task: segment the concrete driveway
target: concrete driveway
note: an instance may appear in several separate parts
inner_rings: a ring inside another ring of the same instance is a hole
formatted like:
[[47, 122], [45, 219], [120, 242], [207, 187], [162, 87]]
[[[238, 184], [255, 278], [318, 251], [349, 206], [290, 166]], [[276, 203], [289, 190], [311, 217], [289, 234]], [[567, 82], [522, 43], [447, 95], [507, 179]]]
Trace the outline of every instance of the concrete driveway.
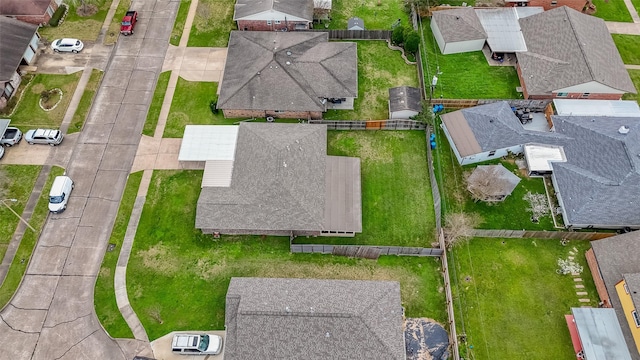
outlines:
[[35, 73], [60, 74], [70, 74], [82, 70], [88, 66], [102, 70], [106, 68], [108, 57], [113, 46], [106, 46], [92, 42], [84, 42], [85, 46], [81, 52], [76, 54], [72, 53], [55, 53], [48, 44], [44, 47], [40, 47], [36, 62], [31, 65], [36, 67]]
[[[226, 335], [226, 331], [175, 331], [177, 332], [172, 332], [152, 342], [151, 345], [154, 355], [157, 360], [224, 360], [224, 355]], [[221, 353], [217, 355], [181, 355], [172, 353], [171, 348], [171, 343], [174, 335], [179, 333], [202, 334], [200, 333], [218, 335], [223, 338], [223, 348]]]
[[0, 313], [0, 349], [0, 359], [60, 360], [105, 359], [131, 359], [134, 355], [153, 356], [148, 342], [110, 338], [101, 326], [94, 309], [94, 287], [128, 175], [134, 159], [157, 77], [162, 67], [174, 21], [180, 2], [175, 0], [134, 0], [132, 5], [140, 14], [140, 23], [135, 35], [120, 39], [109, 60], [104, 77], [82, 132], [73, 146], [69, 156], [67, 172], [75, 181], [75, 188], [65, 212], [47, 219], [21, 284], [11, 301]]
[[163, 71], [171, 70], [178, 71], [179, 76], [188, 81], [196, 81], [219, 82], [222, 76], [227, 56], [227, 48], [216, 48], [180, 47], [170, 46], [168, 50], [163, 66]]
[[11, 147], [5, 148], [5, 156], [0, 160], [0, 164], [29, 165], [43, 165], [47, 164], [65, 167], [69, 160], [79, 134], [77, 134], [66, 135], [63, 141], [60, 145], [54, 147], [40, 144], [28, 145], [24, 139], [18, 144]]

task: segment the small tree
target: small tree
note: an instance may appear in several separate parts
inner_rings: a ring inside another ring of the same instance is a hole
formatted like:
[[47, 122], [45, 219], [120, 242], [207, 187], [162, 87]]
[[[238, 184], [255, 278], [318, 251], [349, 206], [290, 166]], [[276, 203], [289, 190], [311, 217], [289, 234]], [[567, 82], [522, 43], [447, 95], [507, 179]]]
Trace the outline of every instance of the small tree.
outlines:
[[404, 43], [405, 35], [405, 30], [403, 26], [399, 25], [393, 29], [392, 36], [392, 43], [396, 45], [400, 45]]
[[444, 233], [445, 237], [445, 244], [448, 250], [459, 244], [462, 244], [469, 240], [473, 235], [473, 231], [480, 221], [479, 217], [475, 214], [459, 213], [451, 213], [446, 216], [445, 221]]
[[414, 54], [418, 51], [419, 46], [420, 42], [420, 38], [418, 34], [415, 30], [413, 30], [407, 35], [406, 36], [404, 40], [404, 49], [408, 52]]
[[[77, 10], [78, 15], [83, 16], [88, 16], [93, 15], [94, 11], [89, 11], [93, 8], [96, 12], [99, 3], [102, 2], [99, 0], [67, 0], [67, 3], [74, 6]], [[87, 9], [87, 5], [91, 6]]]

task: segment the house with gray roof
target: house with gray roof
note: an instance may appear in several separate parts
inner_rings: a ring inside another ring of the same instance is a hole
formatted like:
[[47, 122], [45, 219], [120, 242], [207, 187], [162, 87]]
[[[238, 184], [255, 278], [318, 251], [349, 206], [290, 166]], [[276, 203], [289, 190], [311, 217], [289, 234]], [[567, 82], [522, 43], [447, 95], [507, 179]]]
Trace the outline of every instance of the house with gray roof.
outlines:
[[549, 162], [551, 177], [562, 213], [565, 226], [572, 228], [606, 228], [611, 229], [640, 228], [640, 138], [640, 117], [588, 116], [551, 116], [552, 124], [550, 131], [538, 131], [527, 129], [519, 120], [506, 102], [497, 102], [441, 115], [442, 127], [460, 165], [471, 164], [498, 158], [510, 154], [523, 154], [526, 145], [532, 144], [562, 147], [562, 156], [558, 157], [553, 152]]
[[[361, 190], [360, 179], [360, 158], [327, 155], [327, 125], [303, 124], [256, 123], [242, 122], [239, 126], [207, 126], [215, 130], [220, 130], [218, 135], [210, 134], [208, 138], [199, 137], [204, 131], [187, 130], [179, 156], [180, 161], [206, 162], [201, 193], [197, 205], [195, 227], [209, 234], [243, 234], [289, 236], [305, 235], [312, 236], [352, 236], [362, 231]], [[220, 145], [212, 147], [210, 154], [197, 154], [192, 151], [203, 146], [193, 146], [192, 142], [199, 141], [203, 143], [213, 141]]]
[[450, 54], [482, 50], [487, 39], [487, 35], [475, 11], [472, 7], [433, 11], [430, 27], [442, 54]]
[[619, 100], [626, 93], [637, 93], [610, 34], [603, 20], [564, 6], [524, 18], [519, 20], [528, 51], [517, 53], [517, 70], [525, 99], [571, 98], [578, 98]]
[[4, 108], [9, 100], [14, 94], [18, 88], [22, 79], [18, 70], [19, 66], [32, 64], [35, 61], [40, 37], [37, 31], [39, 26], [20, 21], [9, 17], [0, 16], [0, 109]]
[[631, 311], [640, 308], [640, 231], [631, 232], [591, 242], [591, 248], [586, 255], [601, 300], [605, 301], [603, 307], [612, 307], [615, 311], [632, 359], [640, 360], [640, 327], [636, 326]]
[[406, 360], [403, 310], [401, 303], [399, 283], [394, 281], [371, 281], [267, 278], [232, 278], [227, 292], [225, 318], [226, 334], [224, 356], [229, 360], [270, 359], [296, 359], [315, 360], [338, 359]]
[[251, 31], [292, 31], [304, 29], [310, 29], [312, 26], [314, 11], [314, 0], [236, 0], [234, 11], [233, 20], [237, 22], [238, 30]]
[[422, 91], [418, 88], [407, 86], [400, 86], [400, 87], [389, 88], [389, 119], [409, 119], [410, 117], [418, 115], [422, 110]]
[[259, 117], [319, 119], [327, 109], [327, 103], [339, 98], [343, 109], [353, 109], [353, 102], [358, 93], [357, 48], [354, 42], [328, 42], [328, 32], [287, 32], [231, 31], [227, 59], [223, 74], [217, 107], [223, 111], [225, 117]]

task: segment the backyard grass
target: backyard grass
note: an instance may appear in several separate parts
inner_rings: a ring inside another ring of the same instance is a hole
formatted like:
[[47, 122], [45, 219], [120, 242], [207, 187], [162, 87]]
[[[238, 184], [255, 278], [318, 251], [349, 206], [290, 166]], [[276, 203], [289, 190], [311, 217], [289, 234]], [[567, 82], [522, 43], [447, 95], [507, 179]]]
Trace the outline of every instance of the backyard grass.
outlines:
[[117, 306], [115, 295], [114, 278], [118, 259], [129, 221], [137, 195], [143, 172], [137, 172], [130, 174], [125, 188], [111, 235], [109, 243], [114, 245], [113, 250], [105, 253], [100, 271], [96, 283], [95, 288], [94, 301], [96, 313], [102, 325], [110, 336], [114, 338], [133, 338], [131, 330], [122, 316]]
[[197, 47], [226, 47], [228, 43], [229, 37], [231, 31], [237, 29], [236, 23], [233, 20], [235, 0], [200, 0], [197, 7], [195, 16], [189, 37], [188, 46]]
[[596, 12], [592, 15], [602, 19], [606, 21], [629, 22], [633, 22], [632, 18], [623, 0], [593, 0], [592, 2], [596, 7]]
[[[355, 16], [363, 19], [366, 30], [391, 30], [394, 23], [400, 18], [401, 24], [406, 27], [410, 25], [409, 20], [409, 16], [405, 9], [404, 2], [400, 0], [361, 0], [357, 1], [343, 0], [332, 0], [331, 20], [328, 29], [346, 29], [347, 25], [348, 19]], [[316, 28], [322, 28], [324, 25], [316, 25]]]
[[388, 48], [385, 41], [356, 41], [358, 57], [358, 97], [355, 102], [353, 111], [341, 110], [328, 110], [323, 117], [330, 120], [343, 119], [361, 120], [382, 119], [388, 119], [388, 88], [404, 85], [418, 87], [417, 69], [415, 65], [407, 65], [401, 57], [401, 53]]
[[426, 19], [422, 20], [423, 35], [425, 46], [421, 48], [423, 52], [423, 59], [425, 70], [425, 83], [431, 84], [433, 75], [438, 74], [438, 81], [433, 93], [433, 98], [458, 99], [517, 99], [523, 97], [516, 90], [520, 85], [515, 67], [503, 66], [489, 66], [486, 59], [481, 51], [446, 55], [442, 55], [430, 29], [430, 20]]
[[170, 42], [171, 45], [178, 46], [180, 42], [182, 34], [183, 33], [186, 20], [191, 2], [191, 0], [181, 0], [180, 4], [174, 25], [171, 35]]
[[97, 69], [93, 69], [88, 83], [82, 96], [67, 132], [68, 133], [73, 133], [81, 131], [93, 101], [103, 74], [103, 72]]
[[172, 71], [168, 71], [160, 74], [158, 78], [154, 93], [143, 129], [143, 135], [154, 136], [155, 131], [165, 95], [170, 77]]
[[440, 127], [436, 126], [436, 136], [437, 147], [434, 153], [434, 166], [442, 198], [442, 210], [444, 215], [461, 212], [477, 215], [480, 220], [477, 228], [484, 229], [500, 229], [555, 230], [552, 219], [550, 214], [540, 217], [538, 223], [533, 223], [531, 219], [530, 204], [522, 198], [529, 192], [536, 194], [545, 194], [544, 184], [542, 178], [530, 178], [518, 172], [513, 159], [489, 162], [493, 164], [502, 163], [505, 167], [518, 175], [521, 180], [511, 195], [501, 202], [491, 205], [481, 202], [475, 202], [466, 188], [465, 174], [470, 173], [478, 164], [461, 167], [458, 163], [446, 137]]
[[[564, 315], [571, 313], [571, 308], [586, 305], [597, 307], [597, 294], [584, 254], [590, 246], [588, 241], [573, 241], [563, 247], [558, 240], [536, 239], [494, 239], [474, 238], [469, 243], [458, 246], [449, 254], [449, 264], [455, 308], [458, 335], [466, 333], [467, 343], [461, 345], [461, 355], [466, 359], [555, 359], [576, 360]], [[558, 258], [567, 259], [573, 247], [578, 250], [575, 259], [583, 266], [584, 272], [580, 275], [591, 303], [580, 303], [577, 299], [586, 297], [577, 295], [572, 275], [560, 275], [556, 273]]]
[[381, 280], [400, 281], [402, 301], [408, 317], [429, 317], [441, 322], [446, 320], [439, 263], [435, 258], [399, 257], [383, 257], [376, 261], [315, 254], [291, 254], [287, 237], [223, 236], [219, 241], [203, 234], [194, 228], [196, 206], [203, 171], [155, 171], [138, 228], [128, 269], [128, 293], [132, 305], [152, 340], [174, 330], [203, 330], [224, 329], [225, 297], [230, 278], [239, 276]]
[[119, 0], [118, 6], [106, 33], [104, 37], [103, 43], [106, 45], [110, 45], [115, 43], [120, 35], [120, 28], [122, 19], [131, 6], [131, 0]]
[[[4, 111], [0, 112], [0, 116], [9, 116], [12, 120], [12, 125], [20, 128], [24, 131], [34, 127], [55, 128], [59, 128], [81, 75], [81, 71], [73, 74], [68, 75], [36, 74], [32, 81], [24, 89], [24, 94], [12, 114], [13, 107], [6, 107]], [[41, 91], [50, 90], [55, 88], [62, 89], [63, 95], [61, 101], [52, 111], [44, 111], [39, 105]]]
[[635, 94], [627, 93], [623, 95], [623, 100], [636, 100], [640, 105], [640, 70], [628, 70], [630, 76], [633, 82], [638, 93], [639, 94]]
[[[22, 214], [25, 206], [31, 194], [33, 187], [42, 167], [40, 166], [4, 165], [0, 165], [0, 260], [4, 257], [7, 247], [20, 220], [17, 216], [10, 211], [7, 207], [8, 206], [18, 214]], [[18, 201], [14, 202], [5, 199], [15, 199]], [[5, 200], [3, 205], [1, 200]]]
[[431, 243], [435, 242], [435, 222], [432, 196], [426, 160], [425, 134], [421, 131], [329, 131], [328, 136], [328, 155], [359, 157], [361, 161], [361, 177], [363, 232], [353, 238], [325, 237], [310, 238], [300, 237], [296, 239], [296, 243], [353, 244], [422, 247], [431, 247]]
[[[14, 259], [10, 267], [4, 282], [0, 288], [0, 308], [4, 308], [16, 291], [29, 264], [32, 253], [39, 236], [39, 232], [35, 234], [33, 231], [27, 230], [22, 238]], [[63, 175], [64, 169], [57, 167], [52, 167], [51, 171], [29, 222], [31, 226], [40, 231], [49, 213], [48, 206], [48, 195], [55, 176]]]
[[640, 36], [636, 35], [631, 35], [611, 34], [624, 63], [625, 64], [631, 64], [640, 65], [640, 54], [638, 50], [640, 47]]
[[69, 8], [67, 16], [63, 23], [57, 27], [53, 27], [47, 26], [43, 27], [38, 30], [41, 36], [49, 42], [59, 38], [75, 38], [87, 41], [95, 41], [98, 37], [100, 31], [111, 4], [110, 0], [93, 0], [86, 3], [98, 6], [98, 12], [92, 16], [86, 17], [82, 17], [77, 14], [77, 6], [67, 4]]

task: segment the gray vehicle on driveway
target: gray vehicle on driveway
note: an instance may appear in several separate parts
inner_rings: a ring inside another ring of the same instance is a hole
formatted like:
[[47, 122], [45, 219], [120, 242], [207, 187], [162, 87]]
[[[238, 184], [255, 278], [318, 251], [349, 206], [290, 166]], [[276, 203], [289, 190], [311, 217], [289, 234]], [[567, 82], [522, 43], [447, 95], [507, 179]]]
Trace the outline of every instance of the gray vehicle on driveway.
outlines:
[[0, 139], [0, 145], [8, 147], [18, 144], [22, 138], [22, 132], [17, 128], [13, 127], [9, 127], [10, 121], [9, 119], [0, 119], [0, 132], [1, 136]]
[[53, 129], [33, 129], [26, 132], [25, 136], [25, 140], [29, 144], [46, 144], [52, 146], [59, 145], [62, 141], [64, 137], [61, 131]]

